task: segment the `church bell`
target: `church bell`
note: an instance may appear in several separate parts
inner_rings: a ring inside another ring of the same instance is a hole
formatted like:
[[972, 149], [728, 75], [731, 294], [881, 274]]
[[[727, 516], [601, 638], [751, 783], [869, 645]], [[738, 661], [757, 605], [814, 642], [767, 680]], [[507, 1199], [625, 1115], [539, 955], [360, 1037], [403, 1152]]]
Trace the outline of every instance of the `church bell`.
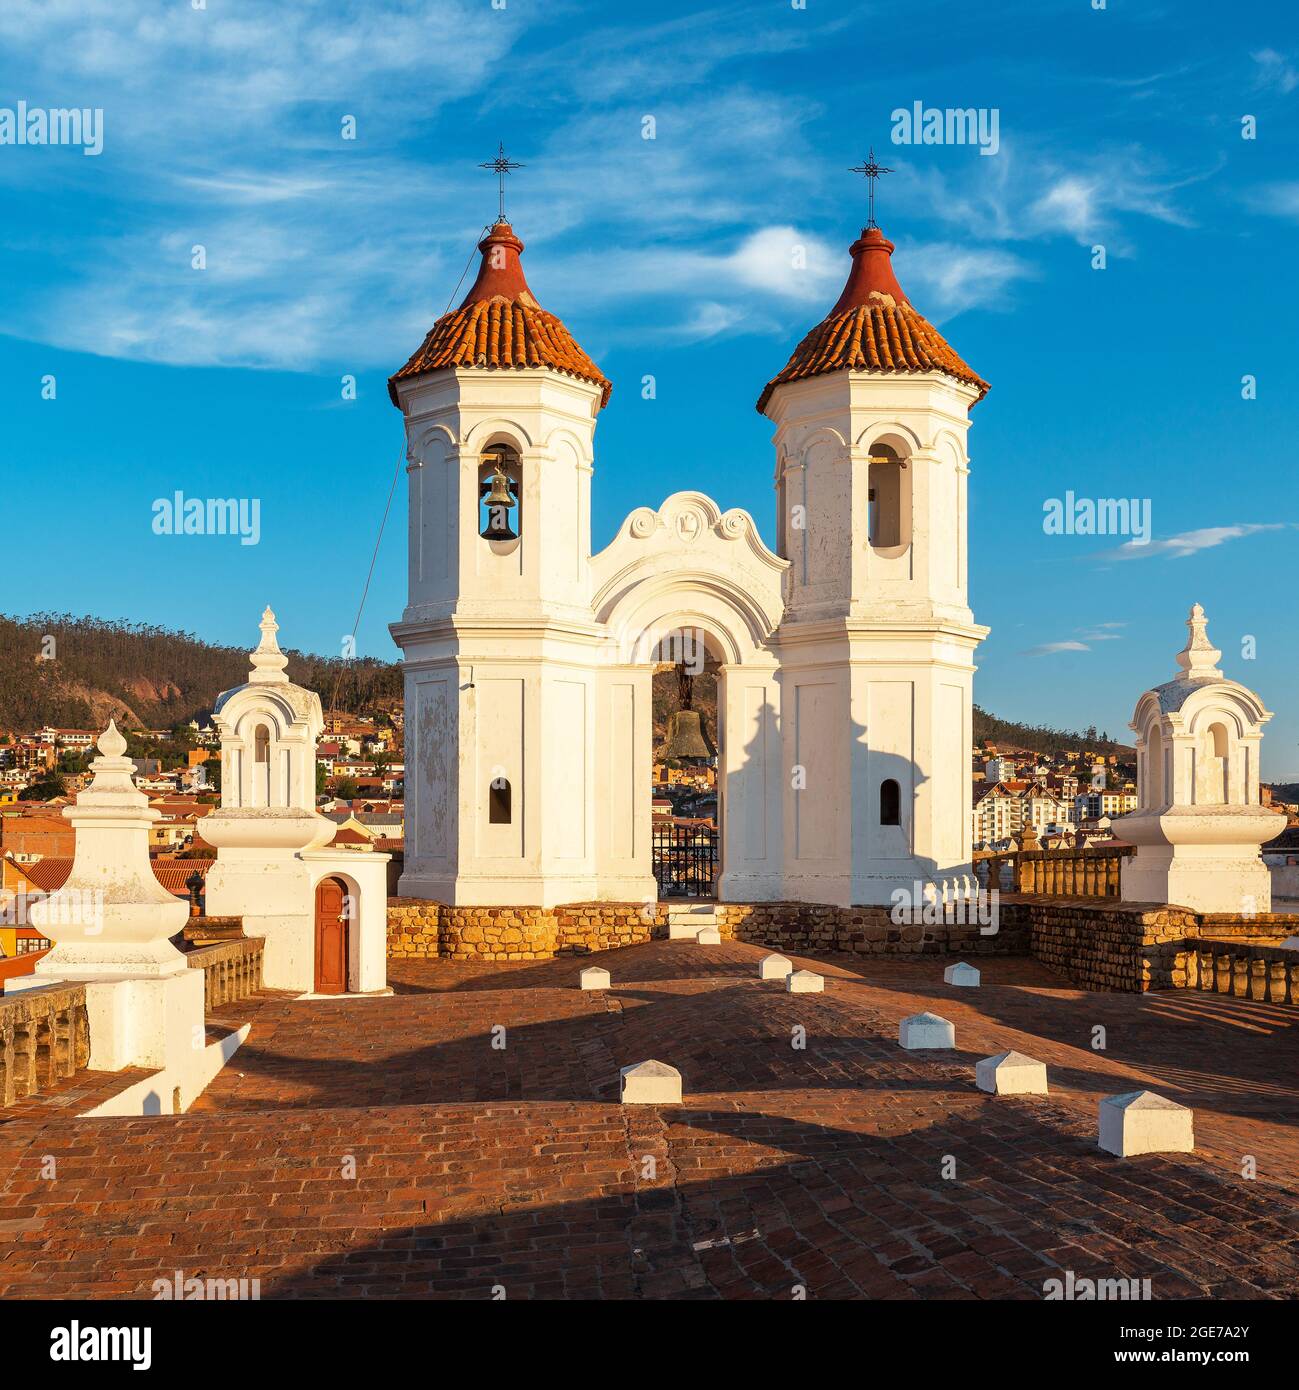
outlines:
[[510, 525], [509, 512], [516, 504], [510, 485], [510, 480], [504, 471], [502, 459], [497, 455], [491, 477], [482, 487], [483, 500], [487, 511], [487, 523], [481, 534], [482, 538], [490, 540], [517, 540], [517, 535]]
[[710, 759], [713, 753], [704, 739], [701, 715], [699, 711], [691, 709], [683, 709], [669, 714], [665, 738], [660, 754], [660, 760], [679, 759]]

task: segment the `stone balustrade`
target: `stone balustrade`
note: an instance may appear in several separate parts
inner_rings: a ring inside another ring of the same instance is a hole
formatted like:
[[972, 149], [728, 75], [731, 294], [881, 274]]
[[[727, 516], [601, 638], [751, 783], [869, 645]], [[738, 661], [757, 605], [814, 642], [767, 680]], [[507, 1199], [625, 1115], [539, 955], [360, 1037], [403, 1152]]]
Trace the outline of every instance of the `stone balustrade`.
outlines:
[[981, 887], [1036, 896], [1082, 898], [1120, 899], [1121, 863], [1134, 852], [1130, 846], [1048, 850], [1028, 849], [976, 856], [973, 869]]
[[87, 1066], [90, 1051], [88, 1019], [84, 984], [64, 984], [32, 989], [0, 998], [0, 1107], [8, 1106], [34, 1093], [49, 1089]]
[[1199, 914], [1187, 907], [1016, 895], [1002, 899], [1000, 917], [1004, 928], [1028, 927], [1031, 955], [1069, 979], [1076, 987], [1098, 991], [1141, 992], [1192, 987], [1187, 984], [1188, 957], [1204, 942], [1216, 942], [1218, 954], [1263, 950], [1283, 957], [1290, 953], [1279, 951], [1279, 942], [1299, 933], [1299, 917], [1276, 914]]
[[1250, 944], [1237, 940], [1203, 937], [1186, 943], [1186, 949], [1177, 956], [1182, 988], [1233, 995], [1238, 998], [1275, 1004], [1299, 1005], [1299, 951], [1282, 948], [1278, 945]]
[[248, 997], [262, 988], [263, 974], [264, 940], [258, 937], [251, 937], [200, 947], [187, 953], [187, 962], [190, 968], [200, 969], [204, 972], [205, 1008], [209, 1010]]
[[1015, 891], [1024, 894], [1059, 897], [1120, 898], [1121, 863], [1133, 853], [1131, 847], [1097, 848], [1020, 851], [1015, 868]]

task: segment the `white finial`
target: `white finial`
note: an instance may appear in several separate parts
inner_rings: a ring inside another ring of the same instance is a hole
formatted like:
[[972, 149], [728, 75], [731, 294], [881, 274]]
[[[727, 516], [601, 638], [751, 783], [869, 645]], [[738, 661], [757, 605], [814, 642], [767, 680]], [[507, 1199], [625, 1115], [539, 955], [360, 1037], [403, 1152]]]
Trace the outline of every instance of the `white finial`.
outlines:
[[127, 741], [117, 729], [114, 720], [110, 719], [110, 724], [97, 741], [97, 749], [103, 757], [110, 759], [120, 759], [124, 754], [128, 746]]
[[114, 720], [110, 720], [108, 727], [99, 737], [96, 745], [100, 755], [91, 762], [91, 770], [94, 774], [90, 785], [77, 796], [78, 805], [84, 800], [104, 804], [105, 795], [111, 800], [124, 799], [124, 804], [147, 804], [147, 799], [134, 788], [135, 762], [125, 755], [128, 745], [127, 740], [117, 728]]
[[288, 683], [288, 678], [284, 671], [288, 661], [279, 648], [276, 636], [278, 626], [273, 612], [269, 605], [264, 610], [260, 624], [261, 638], [258, 646], [251, 655], [252, 670], [250, 680], [256, 683]]
[[1189, 681], [1223, 678], [1223, 672], [1215, 666], [1221, 655], [1221, 651], [1213, 647], [1207, 635], [1207, 619], [1203, 607], [1197, 603], [1192, 606], [1187, 622], [1189, 635], [1185, 648], [1175, 657], [1182, 670], [1177, 679]]

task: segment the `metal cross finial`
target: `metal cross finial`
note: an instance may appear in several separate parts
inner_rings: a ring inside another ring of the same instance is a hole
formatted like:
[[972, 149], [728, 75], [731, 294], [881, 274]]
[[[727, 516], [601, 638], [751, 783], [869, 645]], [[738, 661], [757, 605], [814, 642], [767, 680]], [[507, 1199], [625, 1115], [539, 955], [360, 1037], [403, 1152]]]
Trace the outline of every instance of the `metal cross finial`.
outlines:
[[868, 158], [862, 165], [851, 167], [850, 172], [863, 174], [869, 181], [869, 206], [868, 227], [877, 227], [874, 214], [874, 202], [876, 181], [880, 176], [894, 172], [892, 169], [881, 166], [876, 162], [872, 146], [869, 151]]
[[502, 142], [498, 142], [498, 154], [492, 161], [481, 163], [478, 167], [492, 171], [497, 174], [499, 182], [499, 221], [505, 221], [505, 207], [504, 198], [505, 178], [507, 174], [525, 166], [520, 163], [512, 161], [506, 156]]

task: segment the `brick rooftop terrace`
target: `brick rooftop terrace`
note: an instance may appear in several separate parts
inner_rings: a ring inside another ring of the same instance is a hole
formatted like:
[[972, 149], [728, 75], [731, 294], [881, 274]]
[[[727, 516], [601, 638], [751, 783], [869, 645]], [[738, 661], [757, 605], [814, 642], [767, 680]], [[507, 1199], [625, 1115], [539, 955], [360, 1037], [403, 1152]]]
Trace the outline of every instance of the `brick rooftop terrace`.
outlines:
[[[1299, 1034], [1295, 1010], [1210, 994], [1099, 995], [1076, 991], [1027, 958], [983, 958], [980, 990], [944, 986], [941, 960], [793, 958], [827, 975], [826, 994], [792, 996], [755, 978], [758, 947], [657, 942], [599, 955], [615, 984], [608, 995], [575, 990], [583, 958], [514, 965], [393, 962], [394, 998], [305, 1004], [272, 992], [221, 1009], [221, 1023], [253, 1023], [251, 1039], [186, 1117], [125, 1120], [73, 1119], [122, 1083], [85, 1072], [51, 1095], [0, 1113], [0, 1297], [149, 1295], [155, 1277], [260, 1278], [263, 1298], [356, 1295], [488, 1298], [499, 1283], [509, 1298], [790, 1298], [799, 1284], [817, 1298], [1039, 1298], [1048, 1277], [1150, 1278], [1153, 1298], [1299, 1296]], [[1197, 1153], [1116, 1160], [1095, 1148], [1098, 1098], [1144, 1086], [1196, 1108]], [[974, 1061], [1010, 1047], [1048, 1063], [1050, 1097], [990, 1098], [973, 1087]], [[685, 1076], [682, 1107], [622, 1107], [616, 1103], [618, 1067], [655, 1056]], [[898, 1020], [928, 1007], [955, 1021], [958, 1051], [908, 1054], [895, 1044]], [[40, 1177], [44, 1155], [57, 1158], [57, 1180]], [[793, 1025], [807, 1028], [806, 1050], [791, 1047]], [[1107, 1029], [1107, 1050], [1091, 1049], [1094, 1026]], [[1245, 1154], [1256, 1158], [1257, 1179], [1240, 1176]], [[491, 1048], [493, 1026], [506, 1028], [505, 1050]], [[955, 1157], [955, 1178], [941, 1177], [944, 1155]]]

